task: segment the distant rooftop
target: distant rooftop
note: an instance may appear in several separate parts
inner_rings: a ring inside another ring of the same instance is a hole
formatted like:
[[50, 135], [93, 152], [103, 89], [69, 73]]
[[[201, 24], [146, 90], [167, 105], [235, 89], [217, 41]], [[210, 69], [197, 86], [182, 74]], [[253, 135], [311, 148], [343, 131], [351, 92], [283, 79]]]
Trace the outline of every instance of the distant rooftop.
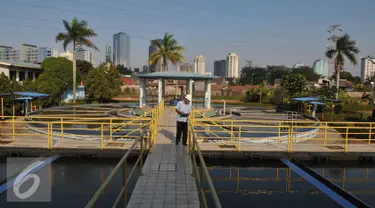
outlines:
[[375, 59], [375, 56], [369, 55], [371, 56], [364, 57], [361, 59], [365, 59], [370, 58], [371, 59]]
[[0, 45], [0, 48], [14, 48], [10, 46]]
[[140, 78], [150, 78], [148, 79], [156, 78], [173, 79], [186, 80], [190, 79], [197, 80], [210, 80], [216, 77], [209, 75], [204, 75], [191, 72], [170, 72], [164, 71], [166, 72], [157, 72], [145, 74], [137, 74], [136, 76]]
[[0, 58], [0, 65], [14, 66], [19, 67], [28, 68], [41, 69], [41, 65], [40, 64], [36, 64], [24, 62], [14, 62], [6, 60], [1, 60]]
[[21, 44], [24, 46], [33, 47], [38, 47], [36, 45], [26, 44]]

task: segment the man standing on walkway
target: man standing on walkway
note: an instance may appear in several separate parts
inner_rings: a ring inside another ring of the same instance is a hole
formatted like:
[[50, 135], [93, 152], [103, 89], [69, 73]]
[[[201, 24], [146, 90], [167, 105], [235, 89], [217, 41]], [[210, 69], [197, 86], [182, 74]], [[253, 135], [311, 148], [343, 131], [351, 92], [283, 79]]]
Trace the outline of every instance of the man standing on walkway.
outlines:
[[177, 120], [177, 126], [176, 145], [178, 145], [181, 139], [181, 134], [182, 136], [182, 141], [184, 146], [188, 145], [187, 144], [188, 121], [188, 117], [191, 112], [191, 108], [190, 104], [191, 100], [191, 96], [192, 95], [189, 94], [185, 95], [183, 101], [179, 101], [176, 106]]

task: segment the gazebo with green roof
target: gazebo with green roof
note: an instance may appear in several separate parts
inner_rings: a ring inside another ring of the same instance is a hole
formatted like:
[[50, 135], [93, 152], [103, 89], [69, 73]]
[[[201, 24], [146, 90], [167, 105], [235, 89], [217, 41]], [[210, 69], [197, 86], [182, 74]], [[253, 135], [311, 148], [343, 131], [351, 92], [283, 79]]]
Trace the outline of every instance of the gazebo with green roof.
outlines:
[[[140, 97], [139, 104], [142, 108], [146, 103], [146, 95], [147, 97], [146, 88], [146, 79], [158, 80], [158, 102], [160, 103], [164, 97], [165, 93], [164, 92], [164, 81], [169, 79], [170, 80], [187, 80], [187, 84], [186, 88], [189, 95], [190, 93], [193, 99], [193, 81], [205, 81], [205, 105], [204, 105], [207, 109], [211, 108], [211, 82], [214, 77], [210, 75], [206, 75], [189, 72], [153, 72], [155, 73], [141, 74], [136, 75], [140, 80], [140, 94], [139, 99]], [[192, 101], [190, 104], [192, 105]]]

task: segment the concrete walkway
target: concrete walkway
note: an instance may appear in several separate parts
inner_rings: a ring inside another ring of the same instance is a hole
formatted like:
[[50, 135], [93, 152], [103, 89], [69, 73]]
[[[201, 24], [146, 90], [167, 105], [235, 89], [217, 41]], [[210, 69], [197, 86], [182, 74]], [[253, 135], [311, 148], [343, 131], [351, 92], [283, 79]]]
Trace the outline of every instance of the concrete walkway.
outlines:
[[181, 145], [177, 146], [174, 144], [176, 131], [176, 114], [172, 108], [165, 108], [164, 114], [160, 117], [158, 132], [155, 142], [147, 158], [143, 168], [143, 176], [139, 177], [127, 207], [133, 208], [144, 207], [170, 208], [175, 207], [180, 208], [199, 208], [199, 202], [198, 193], [195, 180], [192, 176], [192, 167], [191, 160], [186, 147]]

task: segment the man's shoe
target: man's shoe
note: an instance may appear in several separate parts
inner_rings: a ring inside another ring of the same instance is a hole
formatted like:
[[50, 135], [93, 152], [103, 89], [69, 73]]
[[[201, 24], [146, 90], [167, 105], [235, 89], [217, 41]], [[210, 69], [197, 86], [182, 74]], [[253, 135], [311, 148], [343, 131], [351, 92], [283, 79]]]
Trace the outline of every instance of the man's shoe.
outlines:
[[187, 143], [183, 143], [184, 146], [187, 146]]
[[175, 143], [176, 146], [180, 144], [179, 143]]

